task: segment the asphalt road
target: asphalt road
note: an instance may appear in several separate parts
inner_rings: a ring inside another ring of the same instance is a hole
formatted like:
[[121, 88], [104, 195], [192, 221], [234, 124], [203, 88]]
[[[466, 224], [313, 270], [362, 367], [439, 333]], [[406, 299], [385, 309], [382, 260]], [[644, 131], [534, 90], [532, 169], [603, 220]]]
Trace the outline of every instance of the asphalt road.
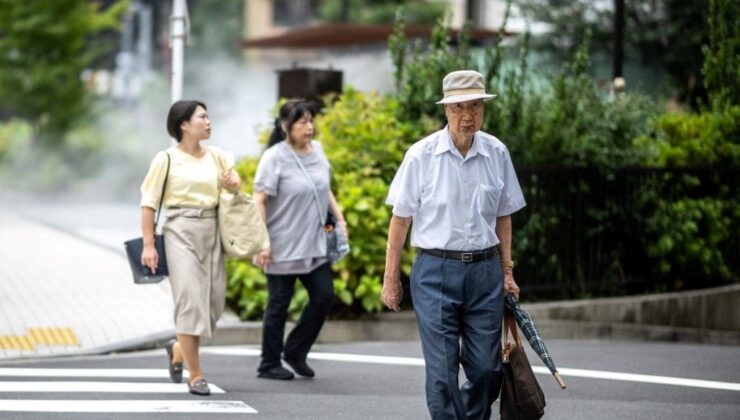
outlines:
[[[172, 387], [166, 375], [164, 350], [93, 357], [28, 362], [0, 365], [0, 419], [143, 419], [156, 418], [199, 419], [428, 419], [424, 394], [424, 372], [420, 362], [420, 343], [359, 343], [314, 346], [316, 357], [309, 360], [317, 372], [317, 378], [280, 381], [257, 379], [258, 350], [253, 347], [210, 347], [204, 349], [203, 364], [209, 381], [225, 392], [207, 397], [196, 397], [187, 393], [184, 385]], [[549, 374], [537, 374], [547, 400], [545, 419], [740, 419], [740, 348], [698, 345], [593, 341], [549, 340], [548, 345], [568, 385], [567, 390], [560, 390]], [[190, 404], [184, 413], [133, 413], [141, 404], [154, 401], [162, 409], [180, 404]], [[235, 407], [242, 410], [254, 409], [257, 413], [196, 413], [192, 410], [218, 411]], [[602, 378], [615, 372], [646, 375], [619, 380]], [[59, 412], [68, 409], [81, 411], [91, 407], [103, 413]], [[387, 356], [396, 358], [368, 360], [357, 355]], [[134, 383], [127, 389], [115, 389], [122, 383]], [[157, 378], [125, 377], [130, 376], [156, 374]], [[695, 380], [677, 386], [678, 378]], [[540, 364], [535, 355], [529, 354], [534, 366]], [[36, 411], [49, 408], [52, 412]], [[88, 389], [80, 392], [79, 385]]]

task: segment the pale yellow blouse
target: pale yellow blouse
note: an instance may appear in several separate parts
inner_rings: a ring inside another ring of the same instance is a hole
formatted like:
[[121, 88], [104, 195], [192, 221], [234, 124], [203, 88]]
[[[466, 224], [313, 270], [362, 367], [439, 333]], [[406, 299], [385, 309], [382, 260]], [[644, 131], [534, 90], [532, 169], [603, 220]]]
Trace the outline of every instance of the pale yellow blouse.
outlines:
[[152, 161], [148, 172], [141, 186], [141, 207], [148, 207], [157, 210], [164, 181], [167, 170], [167, 152], [170, 156], [170, 166], [166, 189], [164, 196], [163, 207], [186, 207], [212, 209], [218, 205], [218, 182], [221, 172], [214, 160], [214, 155], [221, 160], [223, 167], [230, 169], [234, 166], [234, 156], [217, 147], [207, 147], [208, 151], [202, 158], [195, 158], [174, 146], [158, 153]]

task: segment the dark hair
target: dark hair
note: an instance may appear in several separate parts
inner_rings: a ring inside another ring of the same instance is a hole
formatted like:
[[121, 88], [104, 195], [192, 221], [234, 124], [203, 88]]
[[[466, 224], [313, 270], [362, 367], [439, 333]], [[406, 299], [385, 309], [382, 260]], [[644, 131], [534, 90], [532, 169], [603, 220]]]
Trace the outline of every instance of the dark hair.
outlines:
[[[268, 148], [284, 140], [285, 140], [293, 125], [307, 114], [314, 115], [314, 110], [310, 103], [303, 99], [297, 98], [288, 100], [279, 110], [279, 116], [275, 119], [273, 132], [271, 134], [268, 143]], [[282, 124], [286, 125], [286, 131], [283, 131]]]
[[206, 106], [203, 102], [195, 100], [180, 100], [174, 103], [173, 103], [169, 110], [167, 118], [167, 132], [179, 143], [182, 139], [182, 133], [181, 126], [184, 121], [189, 121], [194, 113], [198, 106], [200, 106], [207, 110]]

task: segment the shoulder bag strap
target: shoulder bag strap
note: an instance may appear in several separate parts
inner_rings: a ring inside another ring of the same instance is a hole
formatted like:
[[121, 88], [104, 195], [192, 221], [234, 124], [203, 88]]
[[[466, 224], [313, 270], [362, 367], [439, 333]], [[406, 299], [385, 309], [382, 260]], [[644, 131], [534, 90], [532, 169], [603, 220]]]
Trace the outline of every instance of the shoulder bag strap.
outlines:
[[220, 181], [221, 173], [225, 172], [221, 161], [211, 149], [207, 149], [207, 153], [209, 153], [212, 157], [216, 165], [217, 171], [217, 185], [218, 193], [220, 196], [221, 190], [221, 183]]
[[281, 143], [281, 146], [285, 147], [291, 153], [299, 168], [308, 181], [312, 189], [318, 211], [319, 213], [321, 224], [323, 227], [325, 224], [325, 215], [323, 215], [320, 207], [318, 193], [316, 187], [296, 153], [287, 144]]
[[159, 204], [154, 225], [154, 231], [156, 235], [156, 229], [160, 215], [167, 183], [169, 174], [170, 166], [170, 157], [169, 153], [165, 152], [167, 156], [167, 167], [166, 174], [162, 188], [160, 198]]

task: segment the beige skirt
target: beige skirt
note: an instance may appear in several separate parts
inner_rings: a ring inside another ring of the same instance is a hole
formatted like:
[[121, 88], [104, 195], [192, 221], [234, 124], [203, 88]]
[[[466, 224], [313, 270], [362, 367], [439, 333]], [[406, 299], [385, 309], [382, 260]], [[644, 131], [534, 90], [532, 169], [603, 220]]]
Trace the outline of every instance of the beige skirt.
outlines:
[[224, 261], [218, 230], [216, 209], [167, 209], [163, 231], [165, 239], [165, 249], [174, 304], [174, 317], [176, 333], [210, 338], [224, 309], [226, 283]]

